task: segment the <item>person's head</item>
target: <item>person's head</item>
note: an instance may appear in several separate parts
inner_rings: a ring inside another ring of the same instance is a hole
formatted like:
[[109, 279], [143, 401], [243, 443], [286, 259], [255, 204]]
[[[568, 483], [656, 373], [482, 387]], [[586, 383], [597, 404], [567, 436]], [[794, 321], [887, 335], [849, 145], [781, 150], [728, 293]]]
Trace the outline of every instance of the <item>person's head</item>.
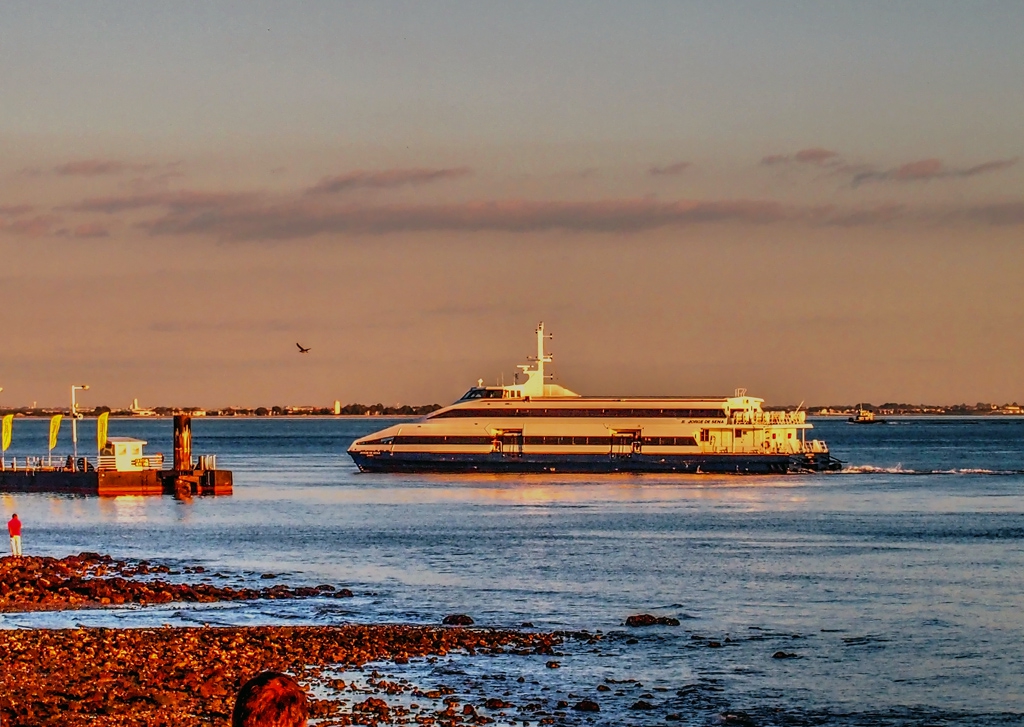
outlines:
[[307, 723], [308, 710], [306, 694], [298, 683], [291, 677], [285, 674], [276, 672], [263, 672], [245, 683], [238, 693], [232, 717], [232, 727], [305, 727]]

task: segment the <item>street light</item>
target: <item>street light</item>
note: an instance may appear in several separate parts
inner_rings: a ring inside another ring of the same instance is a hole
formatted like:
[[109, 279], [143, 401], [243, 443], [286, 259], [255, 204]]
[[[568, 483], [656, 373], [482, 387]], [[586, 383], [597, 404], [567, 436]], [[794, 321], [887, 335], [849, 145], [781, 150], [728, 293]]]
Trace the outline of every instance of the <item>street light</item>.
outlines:
[[75, 465], [77, 466], [77, 430], [76, 423], [79, 416], [77, 411], [76, 398], [76, 390], [89, 390], [89, 385], [71, 385], [71, 408], [70, 413], [72, 430], [73, 448]]

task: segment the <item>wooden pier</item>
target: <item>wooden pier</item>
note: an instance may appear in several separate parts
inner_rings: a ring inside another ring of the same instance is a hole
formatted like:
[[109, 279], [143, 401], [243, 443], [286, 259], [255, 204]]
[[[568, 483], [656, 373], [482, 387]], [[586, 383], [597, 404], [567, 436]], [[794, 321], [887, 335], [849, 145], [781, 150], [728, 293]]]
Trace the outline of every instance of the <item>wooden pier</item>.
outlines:
[[215, 461], [213, 457], [199, 457], [199, 466], [194, 465], [191, 453], [191, 417], [177, 414], [174, 418], [174, 458], [172, 469], [168, 470], [140, 466], [134, 463], [141, 461], [149, 462], [150, 458], [139, 457], [132, 462], [131, 469], [123, 469], [115, 456], [98, 456], [98, 469], [86, 460], [57, 467], [37, 466], [0, 470], [0, 492], [13, 493], [61, 493], [97, 496], [152, 495], [172, 495], [181, 499], [210, 495], [231, 495], [233, 491], [233, 479], [231, 471], [218, 469], [210, 465]]

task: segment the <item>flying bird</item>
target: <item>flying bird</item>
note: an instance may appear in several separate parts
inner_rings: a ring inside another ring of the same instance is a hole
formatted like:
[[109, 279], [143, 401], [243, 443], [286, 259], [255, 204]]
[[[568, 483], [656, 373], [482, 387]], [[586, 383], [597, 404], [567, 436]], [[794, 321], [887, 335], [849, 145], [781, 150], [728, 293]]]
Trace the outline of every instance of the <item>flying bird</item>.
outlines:
[[303, 354], [307, 353], [312, 349], [308, 348], [305, 348], [298, 343], [296, 343], [296, 347], [297, 346], [300, 353]]

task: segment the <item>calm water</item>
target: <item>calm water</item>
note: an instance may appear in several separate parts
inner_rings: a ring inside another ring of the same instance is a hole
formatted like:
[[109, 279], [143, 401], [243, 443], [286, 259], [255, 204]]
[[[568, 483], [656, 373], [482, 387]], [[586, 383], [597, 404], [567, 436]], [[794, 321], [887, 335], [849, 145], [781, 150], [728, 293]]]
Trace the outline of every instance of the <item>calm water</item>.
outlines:
[[[195, 453], [216, 452], [220, 466], [235, 470], [235, 496], [184, 503], [168, 498], [95, 499], [36, 495], [0, 496], [6, 517], [15, 509], [25, 522], [25, 552], [60, 556], [83, 550], [164, 561], [202, 563], [236, 581], [256, 581], [262, 572], [286, 573], [290, 583], [344, 583], [358, 593], [353, 600], [0, 616], [0, 627], [31, 626], [382, 621], [437, 623], [448, 612], [469, 612], [479, 624], [603, 630], [605, 638], [596, 644], [569, 642], [558, 671], [544, 669], [545, 657], [451, 658], [434, 665], [412, 663], [403, 674], [415, 679], [452, 682], [470, 695], [487, 673], [528, 677], [510, 693], [539, 700], [579, 695], [599, 698], [603, 712], [593, 717], [570, 714], [570, 722], [662, 724], [670, 712], [693, 724], [726, 723], [740, 709], [757, 724], [1024, 724], [1024, 419], [907, 420], [872, 427], [817, 420], [816, 431], [850, 467], [846, 473], [772, 478], [688, 476], [408, 476], [359, 474], [344, 451], [352, 439], [387, 424], [381, 419], [195, 420]], [[148, 438], [149, 450], [169, 453], [170, 421], [113, 420], [110, 434]], [[11, 456], [44, 450], [47, 421], [17, 420]], [[676, 616], [682, 627], [626, 631], [621, 622], [638, 611]], [[617, 694], [594, 691], [604, 679], [639, 679], [644, 685], [614, 684]], [[648, 713], [625, 709], [645, 692], [656, 708]], [[93, 430], [84, 426], [81, 442], [93, 442]], [[773, 660], [779, 650], [799, 657]]]

